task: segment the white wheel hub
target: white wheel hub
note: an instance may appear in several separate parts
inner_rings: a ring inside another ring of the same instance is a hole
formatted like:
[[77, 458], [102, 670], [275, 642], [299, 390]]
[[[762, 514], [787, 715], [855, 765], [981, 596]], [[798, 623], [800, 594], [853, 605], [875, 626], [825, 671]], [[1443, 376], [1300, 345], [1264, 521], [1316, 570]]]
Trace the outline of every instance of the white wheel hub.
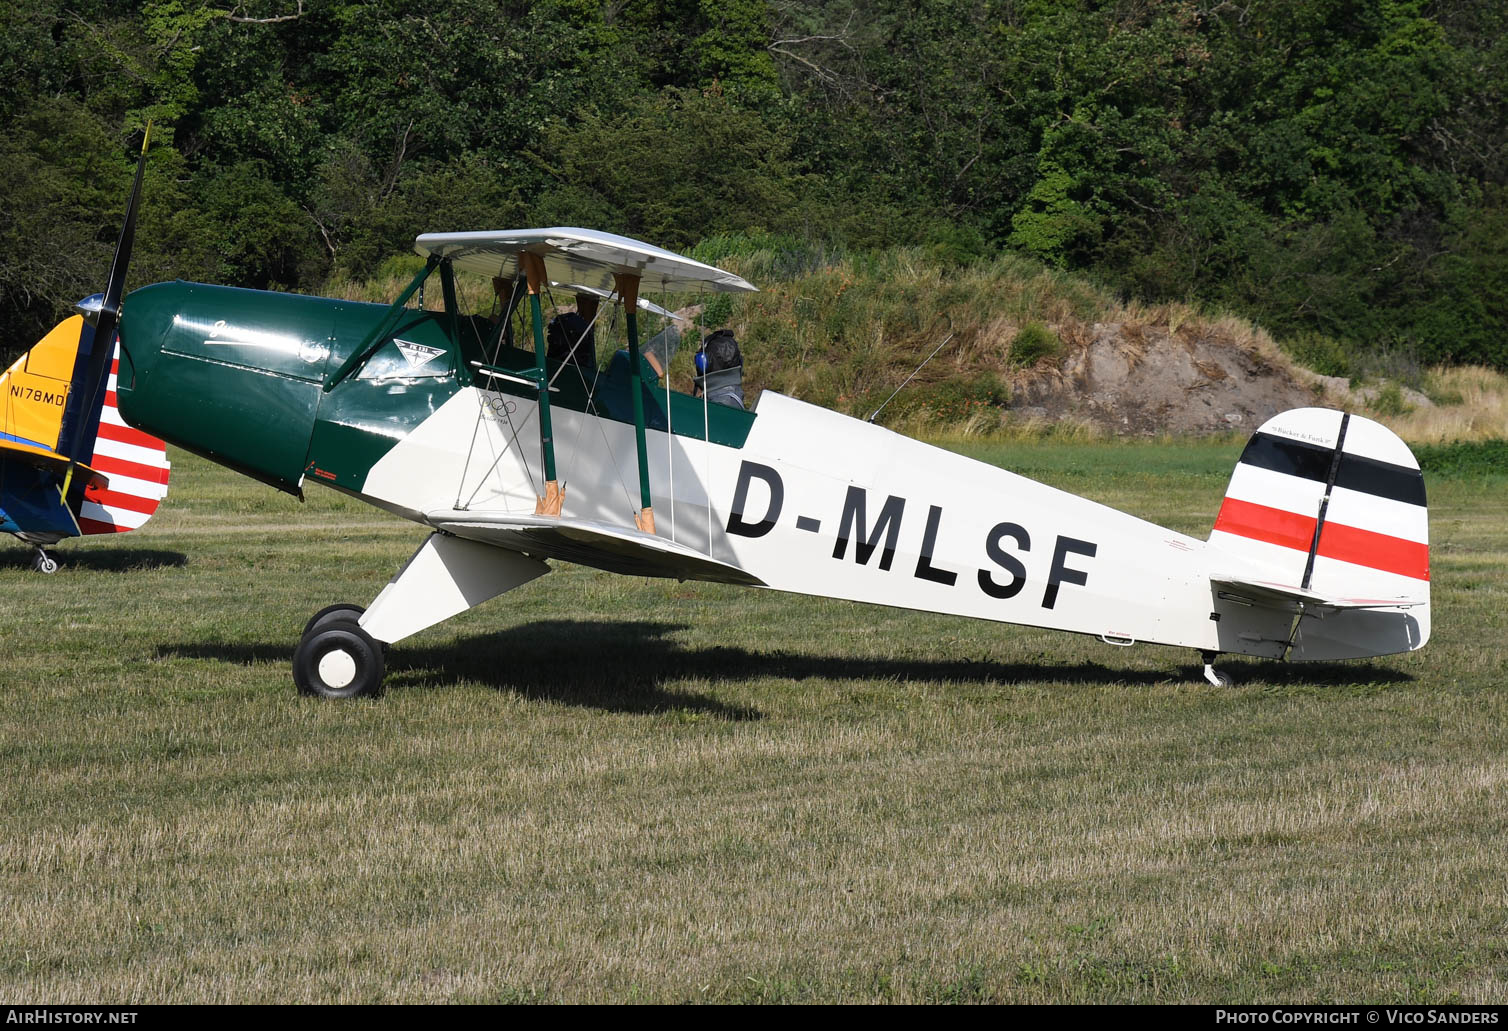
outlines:
[[337, 690], [348, 686], [355, 680], [357, 669], [355, 658], [343, 648], [336, 648], [322, 656], [318, 663], [318, 673], [321, 679], [329, 688]]

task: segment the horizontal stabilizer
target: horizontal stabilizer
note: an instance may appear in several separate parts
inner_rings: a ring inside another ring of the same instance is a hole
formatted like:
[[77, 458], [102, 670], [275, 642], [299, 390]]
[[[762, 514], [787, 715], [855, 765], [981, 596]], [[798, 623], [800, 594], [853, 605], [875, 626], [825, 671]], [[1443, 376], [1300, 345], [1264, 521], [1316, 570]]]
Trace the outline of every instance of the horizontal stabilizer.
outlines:
[[1374, 598], [1347, 598], [1331, 596], [1294, 586], [1271, 582], [1245, 579], [1227, 575], [1212, 575], [1211, 584], [1222, 598], [1290, 612], [1322, 616], [1329, 612], [1363, 609], [1401, 609], [1428, 603], [1407, 598], [1378, 599]]
[[46, 468], [66, 469], [70, 462], [69, 457], [44, 446], [40, 446], [33, 442], [25, 442], [17, 440], [0, 438], [0, 456], [17, 459], [31, 465]]
[[493, 545], [538, 558], [557, 559], [627, 575], [689, 579], [763, 587], [765, 582], [736, 566], [718, 560], [667, 539], [632, 529], [579, 519], [456, 510], [443, 510], [426, 513], [426, 520], [436, 528], [456, 536]]
[[16, 534], [34, 543], [51, 543], [64, 537], [78, 536], [80, 532], [75, 516], [60, 490], [62, 470], [35, 468], [12, 465], [7, 469], [5, 459], [9, 452], [0, 454], [0, 532]]

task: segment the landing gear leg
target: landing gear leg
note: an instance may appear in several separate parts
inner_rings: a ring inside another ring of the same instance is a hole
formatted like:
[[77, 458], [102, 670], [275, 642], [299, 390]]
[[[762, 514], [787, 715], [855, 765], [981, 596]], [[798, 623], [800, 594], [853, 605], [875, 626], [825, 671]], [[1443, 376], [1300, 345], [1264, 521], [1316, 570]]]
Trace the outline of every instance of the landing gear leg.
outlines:
[[307, 622], [293, 661], [294, 680], [301, 693], [336, 699], [380, 694], [387, 646], [550, 571], [546, 564], [523, 555], [436, 532], [430, 536], [366, 610], [344, 603], [320, 610]]
[[36, 554], [32, 563], [32, 569], [37, 572], [48, 575], [55, 573], [59, 568], [59, 563], [40, 546], [36, 546]]
[[1213, 664], [1217, 656], [1217, 652], [1205, 651], [1200, 654], [1204, 664], [1203, 671], [1205, 679], [1215, 687], [1229, 687], [1233, 682], [1230, 677], [1215, 670]]

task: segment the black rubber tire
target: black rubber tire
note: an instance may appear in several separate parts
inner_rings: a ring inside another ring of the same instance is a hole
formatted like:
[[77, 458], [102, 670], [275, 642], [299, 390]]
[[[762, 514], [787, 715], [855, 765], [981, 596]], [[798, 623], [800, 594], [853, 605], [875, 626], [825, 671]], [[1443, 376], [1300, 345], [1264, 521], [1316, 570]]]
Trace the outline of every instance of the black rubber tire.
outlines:
[[307, 622], [301, 634], [301, 639], [308, 636], [317, 627], [325, 624], [340, 621], [357, 622], [364, 611], [363, 607], [346, 603], [338, 603], [324, 608], [315, 613]]
[[[363, 607], [346, 603], [337, 603], [321, 610], [309, 619], [301, 635], [301, 639], [308, 637], [311, 632], [317, 628], [335, 622], [359, 622], [359, 618], [365, 611]], [[379, 642], [384, 655], [388, 653], [389, 646], [388, 642]]]
[[56, 559], [44, 552], [40, 552], [33, 558], [32, 569], [36, 572], [46, 575], [56, 574], [60, 566]]
[[301, 640], [292, 660], [294, 680], [301, 694], [333, 699], [378, 696], [381, 692], [385, 666], [382, 647], [353, 621], [336, 621], [317, 628]]

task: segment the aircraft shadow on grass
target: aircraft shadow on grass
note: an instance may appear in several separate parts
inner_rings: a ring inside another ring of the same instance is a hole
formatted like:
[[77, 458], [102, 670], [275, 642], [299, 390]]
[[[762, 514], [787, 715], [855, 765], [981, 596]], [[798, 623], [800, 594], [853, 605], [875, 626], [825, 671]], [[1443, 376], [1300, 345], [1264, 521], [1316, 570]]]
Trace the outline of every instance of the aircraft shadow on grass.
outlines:
[[[135, 572], [150, 569], [185, 566], [188, 562], [187, 555], [174, 551], [133, 548], [80, 548], [58, 553], [63, 570], [85, 570], [93, 572]], [[0, 569], [28, 569], [33, 567], [33, 557], [30, 553], [15, 549], [0, 550]]]
[[[704, 694], [662, 687], [683, 680], [736, 681], [758, 676], [803, 680], [998, 683], [1050, 681], [1076, 685], [1149, 686], [1175, 679], [1203, 683], [1199, 665], [1187, 664], [1164, 670], [1130, 670], [1088, 662], [1058, 664], [934, 659], [887, 659], [754, 651], [736, 646], [686, 647], [671, 637], [687, 626], [666, 622], [546, 620], [495, 633], [474, 635], [426, 647], [406, 645], [386, 658], [389, 690], [440, 689], [468, 680], [528, 697], [620, 712], [692, 710], [734, 721], [760, 719], [763, 714], [750, 707], [729, 705]], [[1301, 684], [1322, 687], [1413, 682], [1409, 674], [1370, 664], [1309, 663], [1299, 668], [1280, 662], [1250, 663], [1248, 678], [1283, 687]], [[286, 650], [276, 645], [196, 643], [158, 645], [158, 657], [202, 658], [242, 665], [284, 662]]]

